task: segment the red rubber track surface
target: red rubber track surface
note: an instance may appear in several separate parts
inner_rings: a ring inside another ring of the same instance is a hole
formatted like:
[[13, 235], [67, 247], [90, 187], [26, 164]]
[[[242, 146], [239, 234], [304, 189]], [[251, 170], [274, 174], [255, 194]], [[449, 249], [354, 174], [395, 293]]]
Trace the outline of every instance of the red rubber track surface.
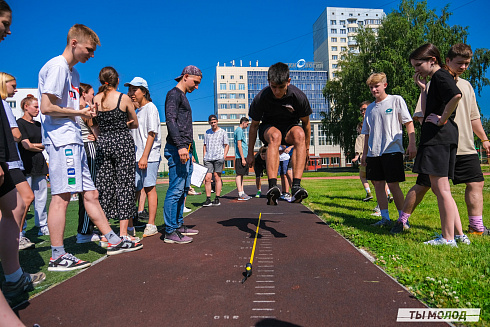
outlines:
[[[366, 258], [353, 246], [302, 205], [280, 201], [278, 206], [267, 206], [265, 198], [237, 201], [235, 191], [222, 198], [220, 207], [203, 207], [185, 218], [185, 224], [198, 228], [200, 232], [189, 245], [164, 244], [159, 234], [143, 240], [144, 248], [139, 251], [109, 257], [72, 278], [34, 298], [17, 312], [27, 327], [37, 323], [42, 327], [61, 326], [334, 326], [395, 326], [398, 308], [424, 308], [423, 304], [416, 300], [402, 287]], [[241, 283], [245, 266], [250, 260], [259, 213], [262, 215], [253, 264], [252, 275], [245, 283]], [[427, 323], [399, 323], [404, 326], [427, 326]], [[431, 323], [430, 326], [448, 326], [444, 323]], [[254, 189], [245, 187], [251, 194]]]

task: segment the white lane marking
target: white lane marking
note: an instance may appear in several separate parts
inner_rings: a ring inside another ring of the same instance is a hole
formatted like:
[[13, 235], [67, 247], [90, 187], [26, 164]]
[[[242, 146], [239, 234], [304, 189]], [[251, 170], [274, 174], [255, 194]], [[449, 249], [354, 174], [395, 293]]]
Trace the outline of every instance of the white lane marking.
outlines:
[[257, 303], [274, 303], [277, 301], [273, 300], [255, 300], [252, 302]]

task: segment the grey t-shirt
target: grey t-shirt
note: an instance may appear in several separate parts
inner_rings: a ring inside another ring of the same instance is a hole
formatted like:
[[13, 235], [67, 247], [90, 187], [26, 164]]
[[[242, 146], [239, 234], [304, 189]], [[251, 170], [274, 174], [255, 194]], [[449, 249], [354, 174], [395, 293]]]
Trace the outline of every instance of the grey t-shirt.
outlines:
[[204, 161], [224, 159], [224, 150], [225, 146], [229, 144], [227, 133], [224, 129], [219, 128], [216, 132], [213, 132], [211, 128], [207, 130], [204, 136], [204, 144], [206, 147], [206, 152], [204, 157]]

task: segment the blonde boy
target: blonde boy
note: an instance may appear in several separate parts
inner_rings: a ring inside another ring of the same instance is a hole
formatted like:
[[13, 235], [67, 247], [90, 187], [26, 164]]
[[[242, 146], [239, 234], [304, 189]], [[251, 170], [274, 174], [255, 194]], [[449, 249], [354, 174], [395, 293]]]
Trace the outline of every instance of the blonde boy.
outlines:
[[48, 214], [48, 226], [50, 233], [52, 256], [49, 263], [48, 270], [53, 271], [66, 271], [84, 268], [90, 266], [90, 262], [81, 260], [70, 254], [65, 252], [63, 242], [67, 207], [70, 201], [71, 193], [78, 193], [83, 192], [86, 211], [91, 219], [108, 241], [107, 255], [116, 254], [140, 249], [143, 245], [120, 239], [110, 228], [105, 215], [98, 201], [98, 193], [91, 178], [83, 145], [80, 128], [75, 116], [80, 116], [89, 119], [96, 115], [94, 107], [79, 109], [79, 88], [80, 80], [78, 72], [74, 67], [78, 62], [84, 63], [91, 58], [100, 42], [96, 33], [84, 25], [76, 24], [68, 31], [67, 44], [62, 54], [48, 61], [39, 72], [39, 80], [38, 89], [40, 102], [43, 143], [49, 156], [49, 170], [52, 198]]
[[387, 183], [393, 195], [397, 209], [402, 210], [404, 196], [399, 186], [399, 182], [403, 182], [405, 178], [403, 162], [404, 149], [402, 139], [403, 134], [402, 125], [406, 126], [409, 137], [409, 144], [407, 152], [410, 158], [415, 157], [416, 153], [414, 125], [410, 113], [403, 98], [397, 95], [386, 94], [387, 80], [385, 73], [374, 73], [366, 80], [375, 101], [367, 107], [361, 134], [365, 135], [364, 151], [360, 162], [366, 166], [367, 179], [373, 182], [381, 213], [382, 219], [373, 226], [391, 226], [388, 210], [388, 203], [385, 193], [385, 184]]

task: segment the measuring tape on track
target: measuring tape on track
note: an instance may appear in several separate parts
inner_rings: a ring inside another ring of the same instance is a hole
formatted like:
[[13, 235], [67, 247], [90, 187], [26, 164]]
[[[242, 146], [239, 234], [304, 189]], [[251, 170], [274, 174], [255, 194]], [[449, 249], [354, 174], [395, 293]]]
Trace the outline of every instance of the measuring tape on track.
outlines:
[[256, 245], [258, 233], [260, 225], [261, 217], [261, 212], [259, 215], [256, 232], [255, 235], [254, 242], [250, 259], [250, 262], [246, 264], [246, 268], [244, 274], [243, 273], [244, 277], [242, 281], [241, 280], [242, 285], [247, 279], [249, 277], [252, 275], [252, 267], [254, 256]]

